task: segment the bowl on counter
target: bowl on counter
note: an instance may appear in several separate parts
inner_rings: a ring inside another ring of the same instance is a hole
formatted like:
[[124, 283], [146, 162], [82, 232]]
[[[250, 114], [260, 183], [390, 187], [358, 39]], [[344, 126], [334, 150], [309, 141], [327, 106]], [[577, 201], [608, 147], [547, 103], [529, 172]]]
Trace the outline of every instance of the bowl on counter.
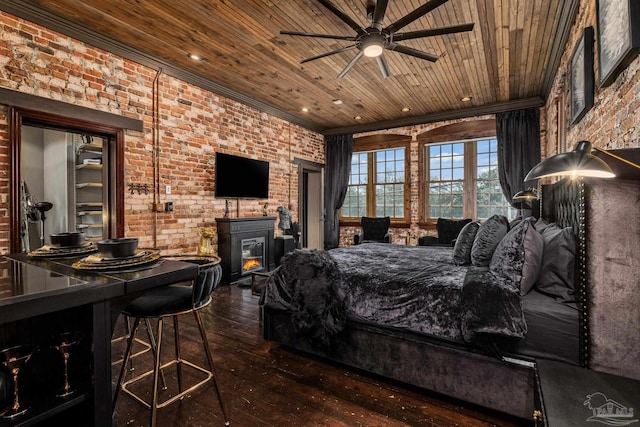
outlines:
[[85, 232], [65, 232], [52, 234], [50, 236], [51, 245], [57, 247], [77, 247], [81, 246], [84, 242], [85, 238]]
[[114, 239], [109, 239], [98, 241], [96, 244], [100, 255], [106, 258], [123, 258], [135, 255], [138, 245], [138, 238], [116, 238]]

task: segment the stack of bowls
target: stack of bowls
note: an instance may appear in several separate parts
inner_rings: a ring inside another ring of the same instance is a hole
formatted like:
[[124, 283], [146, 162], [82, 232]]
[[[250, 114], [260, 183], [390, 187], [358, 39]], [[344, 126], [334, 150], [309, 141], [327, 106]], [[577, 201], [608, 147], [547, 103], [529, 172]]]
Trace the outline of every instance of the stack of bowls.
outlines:
[[110, 239], [98, 241], [97, 244], [98, 250], [100, 255], [105, 258], [123, 258], [130, 257], [136, 254], [136, 252], [138, 245], [138, 238], [116, 238], [114, 239]]
[[81, 232], [65, 232], [61, 233], [51, 234], [50, 237], [51, 245], [55, 247], [78, 247], [83, 245], [85, 237], [85, 233]]

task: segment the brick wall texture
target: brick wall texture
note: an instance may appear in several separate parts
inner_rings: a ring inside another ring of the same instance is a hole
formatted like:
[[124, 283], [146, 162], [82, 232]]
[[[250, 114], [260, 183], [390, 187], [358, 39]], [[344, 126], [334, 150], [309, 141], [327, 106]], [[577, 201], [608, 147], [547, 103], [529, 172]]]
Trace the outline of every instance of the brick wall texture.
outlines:
[[[125, 193], [125, 235], [141, 238], [141, 246], [155, 246], [167, 254], [196, 251], [201, 227], [215, 226], [215, 218], [223, 215], [225, 201], [214, 198], [213, 160], [215, 150], [269, 161], [271, 166], [269, 204], [270, 214], [275, 215], [276, 206], [292, 204], [295, 212], [298, 207], [297, 192], [297, 169], [293, 163], [294, 157], [324, 164], [324, 143], [321, 135], [141, 65], [87, 45], [39, 26], [0, 12], [0, 86], [14, 90], [142, 120], [144, 124], [144, 132], [127, 131], [125, 139], [125, 183], [149, 184], [149, 195]], [[600, 148], [639, 148], [640, 134], [640, 61], [638, 57], [606, 88], [598, 88], [597, 30], [595, 52], [595, 104], [578, 123], [569, 126], [568, 66], [571, 54], [585, 27], [596, 26], [595, 0], [581, 2], [552, 88], [541, 113], [542, 151], [544, 157], [571, 149], [578, 140], [587, 139]], [[9, 167], [7, 106], [0, 101], [0, 251], [7, 252], [9, 244]], [[400, 240], [407, 234], [422, 235], [429, 233], [418, 226], [418, 144], [414, 141], [411, 146], [411, 228], [392, 231]], [[159, 83], [159, 148], [157, 165], [153, 154], [153, 79]], [[153, 212], [154, 168], [158, 165], [160, 201], [171, 200], [175, 205], [173, 213]], [[459, 121], [455, 120], [381, 131], [414, 137], [428, 130]], [[238, 207], [241, 216], [261, 215], [263, 201], [241, 200]], [[341, 245], [351, 244], [353, 228], [343, 228]], [[167, 184], [173, 188], [170, 197], [163, 194]]]
[[[223, 217], [225, 200], [214, 198], [214, 153], [217, 151], [270, 161], [269, 214], [275, 216], [279, 205], [298, 207], [298, 171], [293, 158], [324, 164], [324, 141], [321, 135], [244, 105], [104, 51], [92, 47], [47, 29], [0, 12], [0, 86], [5, 88], [142, 120], [144, 124], [144, 132], [127, 131], [125, 138], [125, 183], [149, 184], [149, 194], [125, 191], [125, 236], [140, 237], [140, 247], [156, 247], [166, 254], [196, 252], [202, 227], [215, 227], [215, 217]], [[8, 107], [0, 99], [0, 251], [7, 253], [9, 246], [9, 204]], [[154, 178], [153, 89], [156, 77], [159, 97], [158, 169], [160, 202], [173, 201], [175, 210], [170, 213], [153, 211]], [[263, 200], [240, 200], [237, 206], [233, 203], [230, 215], [251, 216], [262, 215]], [[165, 195], [166, 185], [171, 185], [171, 195]]]
[[[572, 149], [579, 140], [589, 140], [593, 146], [606, 149], [639, 148], [640, 144], [640, 72], [640, 57], [636, 56], [632, 63], [621, 72], [613, 83], [607, 87], [599, 87], [598, 44], [596, 8], [596, 1], [581, 1], [579, 10], [572, 26], [569, 39], [564, 51], [559, 69], [545, 107], [546, 113], [548, 143], [543, 149], [543, 157]], [[570, 99], [569, 92], [570, 60], [573, 52], [585, 28], [591, 26], [594, 30], [594, 73], [595, 82], [594, 105], [576, 124], [570, 125]], [[559, 113], [565, 117], [564, 126], [558, 120]], [[557, 142], [561, 142], [564, 135], [564, 145]]]

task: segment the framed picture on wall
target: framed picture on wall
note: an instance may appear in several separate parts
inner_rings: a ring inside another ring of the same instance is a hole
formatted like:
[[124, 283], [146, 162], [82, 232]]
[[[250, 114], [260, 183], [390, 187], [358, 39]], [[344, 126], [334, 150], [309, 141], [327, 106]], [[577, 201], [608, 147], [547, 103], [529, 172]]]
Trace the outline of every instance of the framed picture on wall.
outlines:
[[556, 121], [557, 125], [556, 140], [556, 154], [566, 152], [566, 135], [567, 127], [566, 129], [567, 117], [567, 96], [566, 75], [562, 75], [559, 84], [559, 92], [555, 99], [556, 109]]
[[570, 98], [571, 124], [577, 123], [593, 105], [594, 97], [593, 49], [594, 35], [593, 27], [586, 27], [571, 56], [570, 67]]
[[629, 64], [633, 60], [640, 50], [640, 2], [636, 0], [597, 0], [597, 16], [599, 71], [599, 84], [603, 87], [610, 85], [616, 78]]

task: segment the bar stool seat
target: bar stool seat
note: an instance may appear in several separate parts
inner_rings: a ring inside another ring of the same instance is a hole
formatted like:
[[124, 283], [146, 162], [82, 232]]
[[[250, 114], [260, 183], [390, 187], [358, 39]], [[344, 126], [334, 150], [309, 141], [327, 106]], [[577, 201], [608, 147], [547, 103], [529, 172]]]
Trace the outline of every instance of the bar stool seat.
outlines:
[[[115, 410], [118, 395], [121, 390], [151, 411], [150, 425], [155, 427], [157, 420], [157, 410], [182, 399], [186, 394], [191, 392], [210, 381], [212, 382], [218, 398], [225, 424], [229, 424], [219, 387], [211, 353], [199, 310], [210, 304], [212, 294], [219, 284], [222, 276], [222, 271], [219, 257], [199, 257], [182, 260], [199, 264], [198, 276], [191, 285], [177, 284], [155, 289], [146, 293], [129, 303], [122, 311], [123, 315], [134, 320], [131, 330], [113, 401], [113, 410]], [[150, 335], [152, 352], [155, 357], [153, 369], [136, 376], [124, 382], [126, 367], [131, 356], [131, 349], [140, 321], [149, 319], [157, 319], [156, 337]], [[193, 313], [202, 339], [202, 343], [209, 367], [202, 367], [182, 358], [180, 352], [179, 315]], [[159, 401], [159, 377], [165, 369], [176, 364], [178, 385], [178, 393], [162, 402]], [[163, 320], [168, 317], [173, 318], [175, 349], [175, 358], [161, 365], [161, 353], [163, 326]], [[146, 401], [130, 389], [130, 385], [152, 374], [153, 384], [151, 402]], [[190, 367], [204, 374], [204, 378], [185, 389], [182, 383], [182, 365]]]

